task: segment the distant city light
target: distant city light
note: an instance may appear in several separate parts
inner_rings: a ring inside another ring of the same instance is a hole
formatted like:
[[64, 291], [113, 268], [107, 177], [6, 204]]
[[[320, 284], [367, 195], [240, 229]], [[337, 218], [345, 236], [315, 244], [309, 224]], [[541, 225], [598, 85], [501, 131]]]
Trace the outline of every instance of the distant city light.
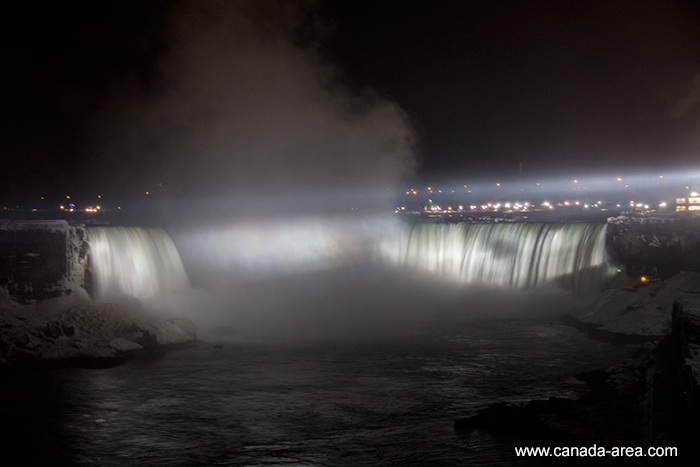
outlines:
[[[459, 181], [452, 185], [445, 184], [440, 188], [430, 185], [421, 185], [420, 202], [431, 212], [431, 206], [437, 206], [441, 211], [432, 210], [435, 215], [439, 213], [473, 211], [505, 211], [525, 214], [527, 210], [538, 210], [583, 209], [600, 211], [641, 210], [676, 210], [677, 203], [663, 201], [671, 198], [678, 199], [700, 198], [700, 185], [691, 187], [695, 190], [691, 194], [690, 175], [686, 173], [670, 173], [662, 174], [652, 173], [625, 173], [618, 176], [610, 174], [586, 178], [585, 182], [578, 178], [548, 179], [541, 181], [510, 180], [477, 182]], [[406, 195], [419, 195], [417, 188], [404, 188]], [[427, 203], [422, 197], [429, 194], [438, 198]], [[536, 197], [540, 192], [542, 197], [526, 203], [523, 199]], [[693, 200], [691, 208], [696, 206], [700, 212], [700, 201]], [[572, 196], [571, 188], [579, 192], [574, 199], [563, 197]], [[446, 203], [457, 203], [448, 208]], [[691, 203], [686, 201], [686, 211]], [[412, 209], [407, 207], [405, 213]], [[550, 198], [543, 202], [544, 197]]]

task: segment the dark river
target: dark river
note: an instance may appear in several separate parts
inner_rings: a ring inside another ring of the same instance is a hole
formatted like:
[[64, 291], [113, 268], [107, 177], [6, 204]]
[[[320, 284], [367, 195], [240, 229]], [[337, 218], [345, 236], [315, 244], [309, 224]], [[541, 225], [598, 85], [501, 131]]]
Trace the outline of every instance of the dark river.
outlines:
[[483, 432], [460, 434], [453, 431], [453, 421], [498, 400], [515, 401], [580, 394], [586, 387], [571, 377], [578, 371], [604, 368], [630, 354], [631, 349], [590, 340], [585, 334], [548, 319], [497, 319], [426, 326], [417, 334], [378, 339], [282, 343], [238, 342], [200, 343], [196, 346], [106, 369], [59, 369], [2, 373], [0, 413], [5, 433], [2, 442], [4, 459], [20, 458], [23, 464], [98, 466], [288, 465], [301, 466], [414, 465], [487, 465], [515, 460], [513, 447], [519, 440]]

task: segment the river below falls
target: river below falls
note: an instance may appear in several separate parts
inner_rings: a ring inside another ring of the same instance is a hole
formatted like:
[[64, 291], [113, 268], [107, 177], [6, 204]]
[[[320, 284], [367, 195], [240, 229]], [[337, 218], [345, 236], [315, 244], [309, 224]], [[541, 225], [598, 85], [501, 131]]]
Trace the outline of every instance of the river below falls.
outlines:
[[420, 331], [381, 338], [276, 342], [222, 340], [201, 342], [193, 347], [132, 361], [117, 367], [99, 370], [74, 368], [4, 372], [0, 389], [0, 414], [7, 434], [2, 439], [3, 456], [30, 464], [91, 466], [300, 465], [310, 466], [405, 465], [425, 466], [489, 464], [515, 460], [513, 449], [519, 440], [482, 431], [464, 434], [454, 432], [453, 421], [499, 400], [514, 402], [553, 396], [576, 397], [587, 388], [573, 377], [577, 372], [605, 368], [629, 356], [635, 347], [618, 346], [589, 339], [584, 333], [561, 324], [557, 319], [541, 318], [474, 319], [467, 322], [434, 322], [424, 325]]

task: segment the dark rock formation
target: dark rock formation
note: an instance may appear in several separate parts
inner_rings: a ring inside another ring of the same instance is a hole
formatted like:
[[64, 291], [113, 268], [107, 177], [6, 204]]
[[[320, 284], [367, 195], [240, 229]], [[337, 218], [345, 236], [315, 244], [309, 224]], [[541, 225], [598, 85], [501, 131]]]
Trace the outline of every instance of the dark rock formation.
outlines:
[[494, 404], [478, 412], [475, 416], [458, 420], [453, 424], [456, 430], [461, 431], [482, 428], [513, 433], [524, 439], [535, 441], [541, 445], [568, 443], [572, 445], [649, 446], [652, 439], [652, 409], [654, 358], [646, 354], [620, 367], [578, 375], [592, 386], [592, 390], [580, 399], [572, 400], [553, 397], [548, 400], [535, 400], [523, 405], [508, 404], [503, 402]]
[[629, 274], [657, 274], [662, 278], [667, 278], [680, 271], [689, 270], [700, 271], [700, 217], [690, 213], [674, 213], [672, 214], [647, 214], [625, 215], [608, 219], [607, 240], [607, 248], [614, 262], [626, 265]]
[[700, 415], [700, 301], [680, 300], [674, 303], [673, 316], [673, 339], [675, 350], [675, 360], [677, 364], [676, 370], [678, 374], [685, 405], [688, 410], [696, 416]]
[[64, 295], [71, 292], [70, 284], [83, 285], [87, 248], [84, 230], [80, 227], [72, 226], [61, 219], [51, 221], [0, 221], [0, 287], [5, 288], [12, 298], [23, 303], [33, 300], [43, 300]]

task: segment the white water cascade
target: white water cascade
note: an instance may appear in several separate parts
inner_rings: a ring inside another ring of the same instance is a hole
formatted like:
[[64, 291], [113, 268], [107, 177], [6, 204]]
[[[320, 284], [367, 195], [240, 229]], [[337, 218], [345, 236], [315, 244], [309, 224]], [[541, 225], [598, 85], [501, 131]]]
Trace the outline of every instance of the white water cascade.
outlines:
[[90, 258], [96, 297], [103, 301], [112, 301], [125, 296], [149, 302], [179, 291], [189, 286], [188, 278], [176, 247], [168, 235], [162, 229], [131, 227], [91, 227], [87, 229], [90, 246]]
[[522, 288], [537, 286], [556, 278], [568, 276], [573, 280], [571, 285], [575, 288], [589, 287], [599, 281], [605, 265], [605, 240], [606, 224], [587, 223], [545, 224], [523, 223], [461, 224], [419, 224], [400, 231], [398, 239], [394, 238], [382, 243], [380, 250], [383, 257], [398, 265], [438, 274], [470, 284], [486, 284]]

